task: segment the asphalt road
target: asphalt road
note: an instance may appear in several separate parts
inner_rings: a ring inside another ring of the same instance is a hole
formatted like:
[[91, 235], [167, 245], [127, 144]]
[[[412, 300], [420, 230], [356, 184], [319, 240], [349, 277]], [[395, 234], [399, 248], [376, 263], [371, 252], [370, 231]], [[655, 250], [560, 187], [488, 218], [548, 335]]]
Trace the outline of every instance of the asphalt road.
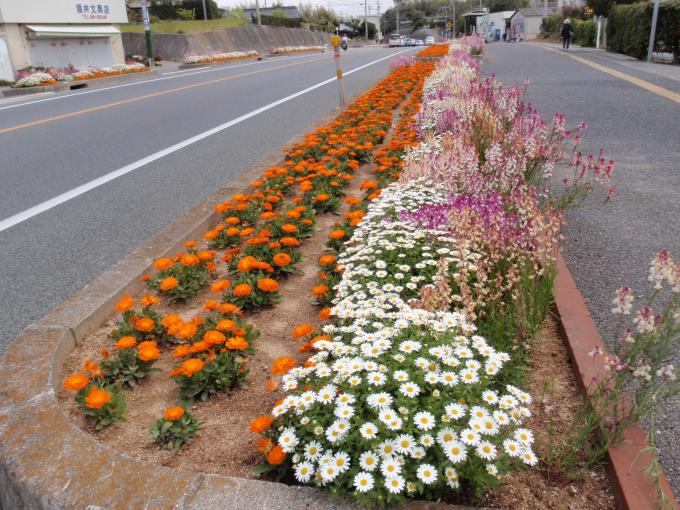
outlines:
[[[186, 71], [116, 84], [55, 95], [28, 96], [20, 101], [0, 102], [0, 284], [0, 355], [23, 328], [41, 317], [189, 209], [256, 162], [322, 122], [337, 104], [337, 86], [333, 81], [281, 103], [275, 103], [335, 77], [335, 67], [331, 53], [326, 52], [254, 62], [243, 62], [225, 67]], [[342, 57], [347, 97], [363, 93], [388, 72], [389, 56], [404, 49], [365, 48], [348, 50]], [[227, 128], [166, 154], [92, 190], [76, 196], [40, 214], [32, 215], [31, 208], [132, 164], [214, 128], [227, 124]], [[7, 229], [8, 219], [20, 221]]]
[[[527, 76], [530, 80], [527, 97], [548, 120], [554, 112], [563, 112], [572, 127], [584, 118], [590, 126], [584, 135], [584, 150], [596, 154], [603, 147], [607, 156], [617, 161], [614, 183], [619, 192], [611, 202], [603, 206], [590, 205], [569, 214], [564, 247], [565, 258], [604, 338], [611, 346], [616, 329], [616, 321], [611, 311], [615, 288], [626, 283], [641, 295], [647, 295], [651, 287], [647, 279], [649, 264], [658, 251], [667, 249], [680, 260], [680, 104], [579, 62], [531, 43], [507, 44], [497, 43], [487, 46], [487, 62], [482, 68], [486, 75], [495, 75], [506, 84], [521, 84]], [[680, 76], [679, 69], [631, 63], [624, 58], [602, 52], [572, 49], [571, 54], [641, 79], [675, 92], [680, 92]], [[680, 411], [677, 401], [663, 409], [658, 427], [658, 444], [663, 465], [676, 494], [680, 496]], [[680, 345], [673, 363], [680, 367]]]

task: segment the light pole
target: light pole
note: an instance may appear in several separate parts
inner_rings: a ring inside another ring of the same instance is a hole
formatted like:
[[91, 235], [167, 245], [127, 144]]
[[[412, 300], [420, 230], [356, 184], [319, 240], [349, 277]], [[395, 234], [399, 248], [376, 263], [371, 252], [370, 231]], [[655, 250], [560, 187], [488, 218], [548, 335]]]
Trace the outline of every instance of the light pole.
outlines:
[[365, 0], [364, 4], [365, 10], [364, 25], [365, 23], [365, 36], [367, 43], [368, 41], [368, 27], [367, 23], [368, 9], [368, 0]]
[[395, 0], [396, 18], [396, 34], [399, 35], [400, 35], [399, 18], [399, 2]]
[[205, 20], [207, 21], [208, 17], [207, 16], [206, 4], [206, 0], [202, 0], [203, 13], [204, 19]]
[[655, 42], [655, 37], [657, 25], [658, 18], [659, 4], [659, 0], [655, 0], [652, 19], [651, 29], [649, 42], [647, 56], [647, 61], [652, 63], [652, 56], [654, 48]]

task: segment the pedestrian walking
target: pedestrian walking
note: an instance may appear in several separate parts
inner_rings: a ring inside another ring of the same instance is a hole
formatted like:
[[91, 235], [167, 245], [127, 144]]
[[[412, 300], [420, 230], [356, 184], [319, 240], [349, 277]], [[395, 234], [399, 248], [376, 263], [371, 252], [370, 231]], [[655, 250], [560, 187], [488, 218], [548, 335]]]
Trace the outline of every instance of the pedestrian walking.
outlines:
[[563, 40], [563, 44], [562, 49], [564, 50], [568, 50], [570, 45], [571, 38], [574, 33], [569, 18], [564, 18], [563, 24], [561, 32], [561, 36]]

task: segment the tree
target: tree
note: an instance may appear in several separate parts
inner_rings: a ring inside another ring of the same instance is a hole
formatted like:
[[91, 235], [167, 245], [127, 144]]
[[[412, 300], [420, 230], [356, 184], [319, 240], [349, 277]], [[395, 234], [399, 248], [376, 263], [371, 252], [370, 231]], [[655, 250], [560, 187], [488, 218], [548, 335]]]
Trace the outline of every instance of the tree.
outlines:
[[[366, 32], [364, 20], [358, 17], [354, 17], [344, 21], [344, 23], [352, 29], [351, 35], [360, 37], [364, 37]], [[370, 22], [368, 24], [368, 39], [370, 40], [375, 38], [376, 34], [376, 25]]]
[[310, 4], [300, 4], [298, 7], [303, 23], [320, 27], [330, 31], [334, 31], [335, 27], [339, 25], [339, 19], [336, 13], [331, 9], [321, 6], [314, 6]]
[[280, 18], [287, 18], [286, 12], [283, 9], [279, 8], [275, 8], [270, 14], [270, 16]]

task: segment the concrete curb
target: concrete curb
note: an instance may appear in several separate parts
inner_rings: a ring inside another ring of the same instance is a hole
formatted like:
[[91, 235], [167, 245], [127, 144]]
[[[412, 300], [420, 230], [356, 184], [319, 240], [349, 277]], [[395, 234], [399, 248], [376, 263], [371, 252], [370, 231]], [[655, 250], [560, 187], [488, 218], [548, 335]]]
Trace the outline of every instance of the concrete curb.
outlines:
[[205, 62], [193, 64], [179, 64], [178, 67], [179, 70], [184, 70], [200, 68], [207, 67], [219, 67], [233, 64], [240, 61], [263, 60], [263, 56], [261, 55], [259, 56], [254, 56], [246, 58], [241, 58], [222, 61], [214, 62]]
[[[601, 356], [596, 359], [588, 355], [595, 347], [606, 353], [607, 349], [578, 288], [561, 253], [559, 253], [557, 261], [558, 272], [554, 286], [555, 305], [559, 316], [562, 333], [581, 389], [587, 394], [593, 380], [602, 378], [605, 374]], [[645, 432], [639, 424], [627, 429], [624, 433], [622, 443], [610, 449], [608, 453], [610, 482], [619, 508], [626, 510], [657, 510], [657, 488], [645, 471], [653, 459], [653, 453], [649, 451]], [[665, 474], [661, 472], [660, 482], [664, 493], [675, 509], [679, 507]]]

